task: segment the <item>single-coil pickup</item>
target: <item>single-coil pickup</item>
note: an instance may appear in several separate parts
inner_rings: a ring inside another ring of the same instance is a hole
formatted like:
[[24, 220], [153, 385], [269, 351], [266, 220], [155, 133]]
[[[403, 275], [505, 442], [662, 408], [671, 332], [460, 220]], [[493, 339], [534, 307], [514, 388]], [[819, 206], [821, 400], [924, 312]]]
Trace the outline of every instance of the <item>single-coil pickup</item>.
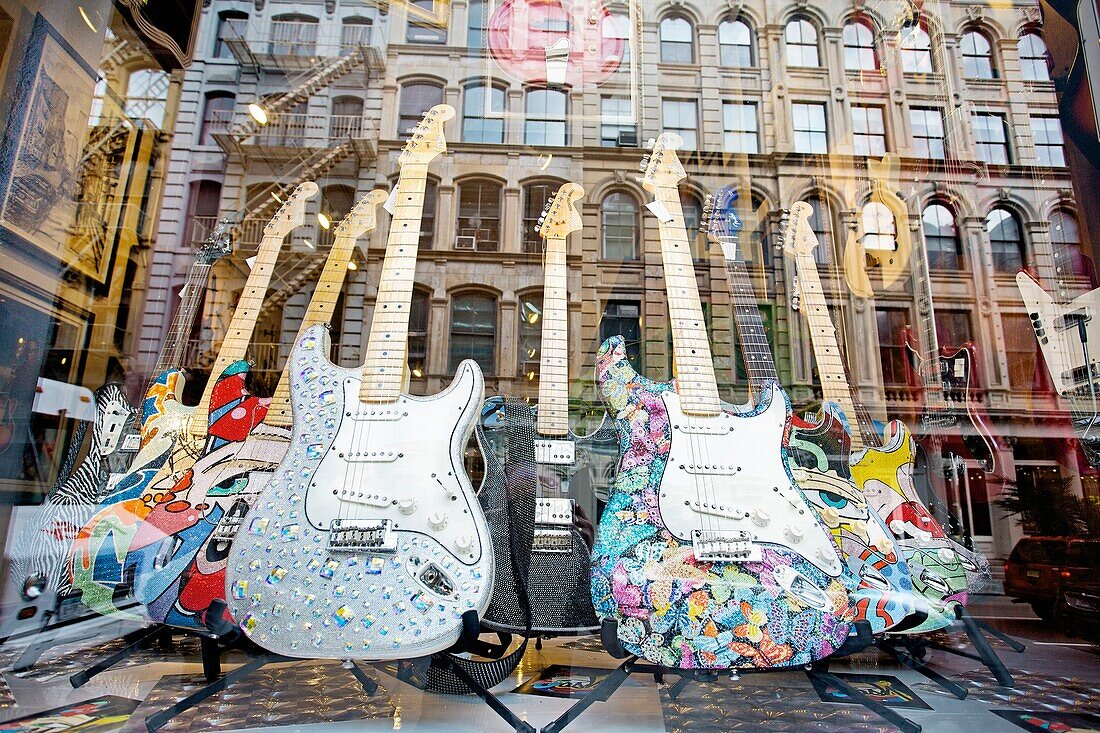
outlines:
[[338, 455], [349, 463], [391, 463], [403, 457], [404, 454], [396, 451], [345, 451]]
[[740, 509], [733, 505], [721, 504], [714, 502], [699, 501], [698, 499], [686, 503], [695, 511], [701, 514], [736, 520], [742, 520], [751, 519], [756, 526], [763, 527], [768, 526], [771, 522], [771, 515], [763, 509], [757, 508], [751, 510]]
[[533, 535], [532, 546], [533, 551], [546, 553], [553, 552], [570, 552], [572, 548], [572, 536], [570, 530], [564, 529], [536, 528]]
[[212, 534], [212, 539], [216, 542], [231, 542], [237, 534], [238, 530], [242, 523], [243, 516], [226, 514], [220, 520], [217, 524]]
[[346, 416], [350, 417], [355, 420], [364, 421], [396, 421], [408, 416], [408, 411], [400, 408], [369, 409], [362, 407], [354, 412], [348, 412]]
[[536, 462], [540, 464], [557, 465], [573, 465], [575, 461], [575, 444], [570, 440], [535, 439], [534, 444]]
[[715, 418], [684, 419], [673, 425], [673, 430], [686, 434], [711, 435], [722, 435], [735, 431], [731, 416], [723, 414]]
[[389, 507], [395, 502], [392, 498], [385, 494], [357, 489], [341, 487], [333, 492], [340, 500], [352, 503], [376, 507]]
[[[742, 470], [741, 466], [731, 464], [691, 463], [679, 463], [679, 468], [687, 473], [697, 475], [715, 475], [734, 476]], [[670, 458], [669, 463], [676, 463], [675, 459]]]
[[396, 550], [396, 540], [393, 534], [390, 520], [348, 520], [334, 519], [329, 527], [328, 550], [335, 552], [358, 552], [365, 551], [384, 552]]
[[566, 498], [538, 498], [535, 504], [535, 522], [537, 526], [543, 525], [558, 526], [571, 526], [573, 522], [573, 500]]
[[734, 531], [693, 530], [692, 535], [693, 552], [697, 560], [703, 561], [746, 562], [755, 562], [763, 560], [761, 550], [747, 532]]

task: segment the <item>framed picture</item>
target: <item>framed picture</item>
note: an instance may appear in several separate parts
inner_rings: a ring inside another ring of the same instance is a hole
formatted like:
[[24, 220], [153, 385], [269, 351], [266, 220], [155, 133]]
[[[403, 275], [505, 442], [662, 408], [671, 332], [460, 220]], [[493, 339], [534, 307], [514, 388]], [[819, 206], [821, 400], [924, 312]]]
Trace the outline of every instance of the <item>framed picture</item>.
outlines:
[[100, 281], [105, 279], [110, 253], [75, 250], [80, 237], [74, 237], [78, 214], [85, 144], [88, 138], [90, 113], [97, 73], [40, 14], [35, 16], [26, 51], [19, 68], [11, 114], [0, 151], [0, 236], [6, 242], [38, 249]]

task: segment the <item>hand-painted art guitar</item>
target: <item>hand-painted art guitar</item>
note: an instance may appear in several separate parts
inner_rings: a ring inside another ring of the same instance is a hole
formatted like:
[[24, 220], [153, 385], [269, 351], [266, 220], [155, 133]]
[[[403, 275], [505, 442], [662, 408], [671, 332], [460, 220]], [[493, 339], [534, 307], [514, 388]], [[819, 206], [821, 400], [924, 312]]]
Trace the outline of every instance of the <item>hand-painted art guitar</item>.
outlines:
[[[849, 595], [858, 620], [866, 620], [875, 634], [897, 625], [914, 611], [916, 600], [907, 565], [879, 517], [867, 508], [865, 499], [853, 481], [849, 467], [851, 441], [839, 398], [847, 396], [846, 382], [843, 390], [831, 388], [837, 382], [824, 372], [837, 367], [835, 334], [827, 320], [820, 317], [818, 298], [823, 301], [815, 270], [802, 278], [805, 266], [797, 239], [790, 239], [794, 227], [788, 227], [787, 248], [795, 251], [815, 348], [827, 402], [814, 422], [794, 416], [788, 450], [788, 464], [801, 489], [831, 534], [857, 586]], [[735, 323], [752, 394], [758, 394], [766, 384], [777, 384], [779, 379], [751, 280], [738, 251], [741, 223], [735, 212], [737, 190], [730, 185], [719, 190], [706, 206], [708, 236], [722, 247]], [[806, 245], [811, 251], [816, 240]], [[812, 265], [812, 255], [806, 255]]]
[[[225, 598], [226, 566], [231, 541], [256, 495], [266, 484], [289, 448], [292, 419], [288, 370], [284, 369], [263, 420], [253, 427], [246, 439], [213, 444], [195, 462], [188, 487], [174, 496], [174, 503], [187, 502], [198, 519], [183, 524], [163, 541], [174, 543], [177, 536], [181, 540], [171, 554], [157, 553], [166, 566], [178, 571], [176, 580], [168, 576], [168, 569], [158, 572], [158, 585], [166, 588], [157, 598], [146, 601], [147, 615], [154, 620], [185, 628], [204, 628], [203, 614], [214, 601]], [[336, 228], [333, 245], [299, 329], [299, 337], [311, 326], [328, 323], [341, 290], [358, 237], [375, 228], [375, 207], [386, 199], [386, 191], [377, 190], [366, 194]]]
[[598, 353], [596, 377], [610, 412], [616, 415], [622, 445], [619, 468], [598, 526], [592, 561], [592, 598], [599, 618], [612, 623], [624, 649], [661, 665], [683, 668], [769, 668], [802, 665], [833, 653], [847, 637], [854, 614], [842, 578], [844, 565], [837, 548], [789, 473], [786, 452], [790, 407], [781, 388], [766, 383], [755, 408], [744, 413], [720, 402], [678, 190], [685, 173], [675, 152], [683, 141], [673, 133], [659, 136], [645, 171], [644, 186], [656, 198], [648, 207], [658, 216], [677, 380], [661, 384], [644, 378], [629, 364], [621, 336], [608, 339]]
[[385, 258], [362, 372], [341, 368], [327, 361], [328, 341], [324, 327], [312, 326], [292, 351], [290, 370], [294, 423], [292, 447], [246, 516], [231, 546], [226, 589], [231, 613], [251, 640], [275, 653], [308, 658], [400, 659], [430, 654], [451, 647], [478, 619], [489, 603], [493, 580], [493, 557], [485, 518], [463, 467], [463, 454], [483, 400], [483, 377], [474, 361], [463, 360], [449, 389], [431, 398], [415, 398], [401, 392], [408, 347], [409, 316], [428, 164], [446, 148], [442, 125], [456, 114], [449, 105], [437, 105], [428, 111], [403, 152]]
[[[501, 423], [500, 416], [505, 410], [502, 398], [489, 398], [484, 411], [498, 427], [480, 423], [477, 434], [487, 463], [493, 462], [479, 495], [492, 534], [497, 576], [493, 597], [484, 619], [486, 628], [510, 632], [526, 631], [526, 614], [513, 579], [512, 545], [516, 534], [512, 523], [526, 521], [534, 523], [533, 538], [527, 571], [532, 630], [539, 635], [591, 632], [599, 627], [590, 600], [591, 517], [595, 517], [594, 468], [593, 453], [617, 452], [619, 436], [606, 419], [594, 433], [577, 437], [569, 427], [569, 401], [566, 240], [569, 234], [582, 228], [581, 218], [573, 206], [585, 193], [579, 184], [564, 183], [539, 217], [538, 232], [545, 242], [538, 407], [531, 407], [520, 424]], [[518, 473], [535, 471], [534, 518], [515, 518], [506, 492], [513, 492]], [[504, 481], [488, 481], [493, 476], [504, 477]], [[516, 449], [523, 442], [527, 450]]]
[[119, 585], [132, 585], [134, 596], [155, 621], [160, 612], [155, 605], [149, 608], [179, 576], [187, 562], [183, 557], [201, 544], [202, 530], [199, 520], [206, 507], [192, 504], [184, 498], [194, 476], [195, 461], [229, 442], [242, 441], [264, 416], [269, 400], [255, 397], [244, 388], [249, 364], [243, 360], [284, 236], [304, 222], [306, 200], [317, 193], [317, 185], [309, 181], [298, 186], [268, 224], [199, 404], [191, 409], [178, 401], [182, 388], [179, 371], [167, 371], [156, 380], [145, 401], [145, 414], [159, 416], [151, 425], [143, 452], [157, 445], [157, 457], [132, 469], [79, 534], [73, 547], [71, 565], [75, 586], [82, 588], [86, 604], [105, 614], [114, 611], [113, 592]]

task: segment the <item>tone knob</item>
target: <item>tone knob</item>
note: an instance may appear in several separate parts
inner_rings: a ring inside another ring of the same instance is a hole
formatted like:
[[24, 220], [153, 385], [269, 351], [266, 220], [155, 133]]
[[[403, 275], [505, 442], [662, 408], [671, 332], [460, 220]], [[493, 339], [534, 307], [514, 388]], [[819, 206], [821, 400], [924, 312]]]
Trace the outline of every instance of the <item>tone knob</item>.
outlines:
[[406, 498], [398, 501], [398, 508], [401, 513], [408, 515], [414, 513], [418, 507], [418, 501], [414, 498]]
[[792, 525], [786, 528], [785, 535], [790, 542], [799, 542], [804, 538], [804, 533], [802, 529]]
[[839, 512], [833, 507], [824, 507], [819, 512], [822, 519], [826, 525], [832, 527], [839, 524], [840, 516]]
[[771, 520], [770, 514], [764, 510], [758, 508], [751, 511], [751, 519], [754, 524], [758, 526], [763, 527], [769, 524]]
[[474, 546], [474, 538], [469, 535], [462, 535], [456, 539], [454, 544], [457, 551], [464, 554], [472, 551]]
[[446, 513], [440, 512], [435, 512], [429, 516], [428, 522], [433, 530], [439, 531], [445, 528], [448, 522], [448, 517]]

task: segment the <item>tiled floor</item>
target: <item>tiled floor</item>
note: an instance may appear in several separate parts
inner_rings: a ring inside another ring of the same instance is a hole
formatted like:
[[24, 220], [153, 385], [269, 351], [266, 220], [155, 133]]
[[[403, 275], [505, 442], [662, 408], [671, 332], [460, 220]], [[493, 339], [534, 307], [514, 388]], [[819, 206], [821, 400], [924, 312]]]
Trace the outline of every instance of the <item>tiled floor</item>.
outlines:
[[[832, 665], [835, 672], [873, 674], [896, 700], [908, 705], [897, 712], [935, 733], [1010, 733], [1028, 729], [1021, 713], [1039, 712], [1033, 723], [1051, 722], [1045, 711], [1100, 714], [1100, 656], [1089, 646], [1050, 631], [1021, 606], [1014, 606], [1001, 597], [982, 597], [973, 607], [974, 614], [1021, 637], [1028, 649], [1019, 655], [998, 642], [993, 644], [1017, 679], [1015, 689], [1001, 688], [979, 662], [938, 651], [930, 652], [929, 663], [968, 690], [967, 699], [957, 700], [921, 675], [876, 652], [865, 652]], [[425, 693], [373, 667], [367, 673], [380, 684], [376, 693], [368, 697], [349, 672], [336, 662], [300, 662], [270, 666], [169, 722], [164, 731], [417, 731], [509, 731], [508, 727], [478, 699]], [[571, 727], [576, 731], [648, 733], [659, 731], [816, 731], [820, 733], [894, 730], [888, 723], [858, 705], [822, 701], [804, 672], [745, 674], [738, 679], [688, 685], [675, 700], [671, 695], [672, 676], [658, 686], [651, 677], [633, 676], [606, 702], [595, 703]], [[96, 733], [112, 730], [145, 731], [145, 717], [173, 703], [202, 684], [197, 641], [184, 640], [145, 649], [75, 691], [67, 678], [94, 659], [122, 648], [117, 636], [133, 627], [101, 620], [84, 626], [72, 644], [58, 638], [31, 671], [17, 675], [9, 671], [26, 640], [1, 647], [0, 720], [13, 720], [84, 701], [98, 701], [84, 712], [115, 712]], [[538, 729], [568, 709], [573, 700], [510, 692], [551, 664], [610, 669], [617, 663], [601, 651], [594, 637], [548, 642], [541, 651], [531, 647], [515, 675], [494, 689], [509, 708]], [[225, 657], [226, 670], [247, 660], [236, 652]], [[961, 648], [966, 637], [956, 632], [944, 640]], [[0, 725], [0, 732], [32, 729]]]

